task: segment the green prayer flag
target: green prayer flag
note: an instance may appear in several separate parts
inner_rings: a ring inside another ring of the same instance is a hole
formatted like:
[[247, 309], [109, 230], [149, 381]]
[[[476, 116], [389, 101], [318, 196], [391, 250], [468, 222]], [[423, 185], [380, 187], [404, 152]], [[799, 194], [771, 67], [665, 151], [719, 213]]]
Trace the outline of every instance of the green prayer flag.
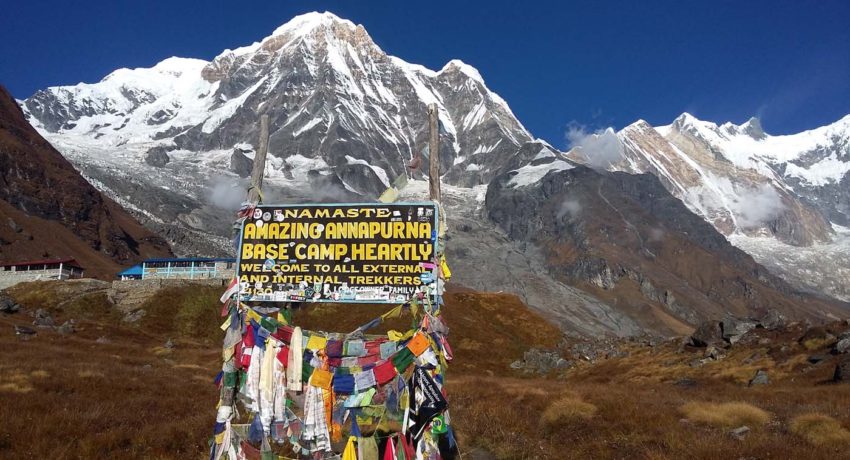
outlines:
[[223, 386], [227, 388], [231, 387], [235, 387], [237, 382], [237, 372], [225, 372], [223, 378]]
[[413, 362], [415, 357], [411, 351], [406, 347], [401, 348], [392, 358], [393, 365], [400, 374], [404, 372]]
[[259, 323], [261, 327], [268, 331], [272, 333], [276, 332], [280, 325], [278, 321], [270, 317], [263, 317]]
[[302, 382], [308, 382], [310, 377], [312, 374], [314, 370], [314, 368], [305, 360], [302, 364]]

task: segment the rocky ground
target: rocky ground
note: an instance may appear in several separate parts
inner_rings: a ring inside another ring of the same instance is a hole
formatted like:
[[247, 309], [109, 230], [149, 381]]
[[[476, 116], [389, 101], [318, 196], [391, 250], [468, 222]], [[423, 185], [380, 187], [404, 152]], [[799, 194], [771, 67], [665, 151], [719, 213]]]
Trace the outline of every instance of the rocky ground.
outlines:
[[[850, 324], [843, 320], [820, 326], [788, 321], [776, 313], [756, 321], [744, 318], [722, 318], [704, 323], [689, 336], [579, 339], [565, 336], [513, 296], [453, 289], [447, 296], [446, 318], [455, 355], [447, 380], [452, 420], [457, 429], [464, 458], [640, 458], [644, 459], [705, 458], [845, 458], [850, 446], [850, 388], [847, 382], [850, 362]], [[220, 286], [185, 285], [160, 288], [135, 308], [146, 313], [132, 321], [112, 304], [106, 290], [92, 284], [45, 282], [19, 286], [0, 295], [0, 371], [4, 377], [0, 384], [0, 458], [201, 458], [205, 453], [218, 392], [211, 381], [220, 363], [217, 298]], [[350, 330], [386, 310], [379, 306], [322, 305], [296, 311], [295, 322], [311, 329]]]

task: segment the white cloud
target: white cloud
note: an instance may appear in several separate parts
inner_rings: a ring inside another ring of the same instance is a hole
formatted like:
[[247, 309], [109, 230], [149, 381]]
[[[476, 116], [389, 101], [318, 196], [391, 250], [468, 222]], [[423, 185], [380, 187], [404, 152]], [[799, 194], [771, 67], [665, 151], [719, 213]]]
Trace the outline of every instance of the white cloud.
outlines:
[[578, 200], [574, 199], [566, 199], [561, 205], [556, 215], [557, 220], [561, 220], [567, 214], [571, 220], [578, 216], [582, 209], [582, 205]]
[[771, 220], [776, 218], [785, 210], [785, 206], [780, 195], [775, 188], [768, 184], [762, 184], [761, 186], [747, 190], [739, 188], [737, 191], [740, 199], [733, 203], [732, 210], [736, 215], [737, 221], [740, 226], [744, 228], [751, 228], [758, 227]]
[[222, 177], [213, 180], [213, 185], [208, 191], [208, 201], [213, 207], [229, 210], [235, 210], [239, 208], [241, 204], [246, 198], [246, 188], [242, 181], [237, 181]]
[[602, 169], [606, 169], [621, 160], [624, 156], [624, 149], [613, 128], [609, 127], [603, 130], [598, 130], [595, 132], [587, 132], [584, 127], [576, 124], [569, 124], [566, 137], [569, 144], [585, 161], [591, 167]]

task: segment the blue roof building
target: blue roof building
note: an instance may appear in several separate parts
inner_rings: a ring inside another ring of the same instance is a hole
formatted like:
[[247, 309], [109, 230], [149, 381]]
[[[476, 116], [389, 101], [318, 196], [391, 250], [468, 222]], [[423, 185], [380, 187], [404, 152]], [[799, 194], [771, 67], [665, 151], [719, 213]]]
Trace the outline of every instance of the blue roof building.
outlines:
[[142, 264], [138, 264], [129, 268], [118, 273], [117, 277], [123, 280], [138, 279], [142, 279], [143, 269]]
[[232, 258], [152, 258], [118, 273], [118, 277], [123, 280], [140, 279], [231, 279], [235, 274], [235, 267], [236, 259]]

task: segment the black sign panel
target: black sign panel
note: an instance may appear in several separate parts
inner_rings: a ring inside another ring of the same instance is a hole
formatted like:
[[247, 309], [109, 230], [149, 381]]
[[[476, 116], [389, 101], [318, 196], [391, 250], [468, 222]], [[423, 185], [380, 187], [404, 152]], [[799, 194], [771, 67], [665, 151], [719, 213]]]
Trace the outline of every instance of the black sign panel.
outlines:
[[434, 280], [437, 245], [437, 208], [434, 203], [354, 204], [260, 205], [242, 225], [237, 271], [243, 300], [271, 301], [289, 301], [394, 303], [407, 301]]

